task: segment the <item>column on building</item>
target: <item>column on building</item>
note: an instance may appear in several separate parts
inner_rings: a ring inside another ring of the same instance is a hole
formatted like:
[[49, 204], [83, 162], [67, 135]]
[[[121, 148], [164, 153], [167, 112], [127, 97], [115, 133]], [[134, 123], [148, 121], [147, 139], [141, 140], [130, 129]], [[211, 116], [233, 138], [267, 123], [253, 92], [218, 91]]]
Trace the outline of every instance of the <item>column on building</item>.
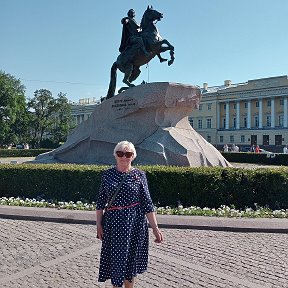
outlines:
[[284, 108], [284, 114], [283, 125], [284, 127], [288, 127], [288, 117], [287, 113], [288, 105], [287, 106], [288, 102], [288, 98], [287, 98], [288, 96], [284, 96], [284, 105], [283, 110]]
[[230, 114], [229, 109], [229, 101], [227, 101], [225, 102], [226, 106], [226, 117], [225, 115], [226, 120], [226, 124], [225, 129], [229, 129], [230, 126], [229, 121]]
[[239, 131], [240, 127], [240, 101], [239, 99], [236, 103], [236, 129], [238, 129]]
[[271, 100], [271, 128], [275, 128], [275, 99], [274, 96]]
[[221, 116], [220, 118], [221, 114], [220, 116], [221, 112], [221, 106], [219, 102], [218, 101], [216, 108], [217, 106], [216, 110], [217, 108], [216, 113], [217, 116], [216, 123], [217, 121], [216, 125], [216, 129], [220, 129], [221, 125]]
[[247, 116], [247, 128], [250, 129], [251, 127], [251, 100], [248, 100], [247, 104], [248, 102], [248, 106], [247, 109], [248, 107]]
[[263, 101], [261, 97], [259, 100], [259, 128], [263, 128]]

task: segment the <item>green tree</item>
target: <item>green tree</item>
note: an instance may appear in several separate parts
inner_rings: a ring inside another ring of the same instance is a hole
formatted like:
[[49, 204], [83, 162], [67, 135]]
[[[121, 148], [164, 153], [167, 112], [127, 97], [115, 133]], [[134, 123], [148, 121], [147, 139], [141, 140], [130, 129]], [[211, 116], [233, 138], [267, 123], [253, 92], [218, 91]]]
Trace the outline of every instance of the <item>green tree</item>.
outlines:
[[10, 140], [9, 143], [28, 143], [31, 141], [29, 131], [29, 115], [26, 104], [25, 105], [25, 109], [17, 114], [17, 116], [15, 121], [11, 126], [11, 130], [10, 128], [12, 138], [8, 136], [8, 138], [14, 139], [16, 140]]
[[44, 143], [51, 146], [58, 146], [60, 141], [61, 142], [65, 141], [72, 127], [71, 107], [65, 94], [61, 92], [57, 95], [59, 96], [55, 99], [53, 98], [52, 94], [49, 90], [43, 89], [34, 91], [34, 97], [28, 101], [27, 105], [30, 111], [30, 126], [32, 133], [32, 146], [39, 146]]
[[74, 126], [72, 120], [71, 110], [71, 106], [69, 103], [69, 101], [64, 93], [60, 92], [57, 99], [56, 100], [57, 112], [55, 116], [55, 120], [54, 129], [51, 131], [53, 136], [53, 142], [58, 143], [66, 141], [68, 135], [71, 130]]
[[46, 89], [42, 89], [34, 91], [34, 97], [28, 100], [27, 106], [30, 112], [30, 127], [32, 135], [32, 147], [38, 146], [43, 139], [45, 133], [47, 137], [55, 121], [53, 116], [57, 111], [56, 101], [53, 97], [51, 92]]
[[[17, 124], [23, 121], [21, 120], [27, 119], [27, 114], [25, 98], [25, 86], [21, 84], [21, 81], [13, 76], [2, 71], [0, 71], [0, 146], [6, 145], [12, 143], [22, 142], [26, 136], [26, 130], [21, 130]], [[22, 127], [23, 129], [25, 126], [24, 122]]]

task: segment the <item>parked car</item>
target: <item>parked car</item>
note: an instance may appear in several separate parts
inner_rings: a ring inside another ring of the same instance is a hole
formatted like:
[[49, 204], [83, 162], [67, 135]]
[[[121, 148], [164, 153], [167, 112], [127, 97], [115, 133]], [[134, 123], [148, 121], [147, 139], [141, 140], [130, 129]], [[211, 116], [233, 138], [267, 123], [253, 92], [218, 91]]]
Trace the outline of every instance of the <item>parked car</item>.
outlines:
[[24, 143], [22, 144], [18, 144], [16, 145], [16, 149], [29, 149], [29, 144], [28, 143]]
[[269, 158], [274, 158], [275, 157], [275, 153], [262, 149], [259, 149], [259, 153], [266, 154], [266, 157]]
[[251, 148], [249, 145], [248, 147], [244, 147], [240, 150], [243, 152], [251, 152]]
[[274, 153], [263, 149], [259, 149], [259, 153], [270, 154], [268, 155], [274, 154]]
[[17, 144], [16, 147], [16, 149], [24, 149], [24, 145], [22, 144]]

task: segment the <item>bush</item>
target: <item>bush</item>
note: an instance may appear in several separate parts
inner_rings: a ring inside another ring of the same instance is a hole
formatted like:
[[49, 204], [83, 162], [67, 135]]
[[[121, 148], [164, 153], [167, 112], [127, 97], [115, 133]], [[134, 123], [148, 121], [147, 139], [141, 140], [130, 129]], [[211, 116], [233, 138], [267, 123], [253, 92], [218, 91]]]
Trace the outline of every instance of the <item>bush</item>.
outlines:
[[[267, 206], [273, 209], [288, 208], [288, 169], [256, 169], [252, 170], [231, 168], [209, 167], [194, 168], [188, 167], [154, 166], [142, 166], [138, 168], [145, 170], [147, 177], [152, 199], [157, 206], [177, 206], [180, 202], [183, 206], [216, 207], [223, 205], [234, 206], [238, 209], [248, 207], [254, 207], [254, 202], [263, 207]], [[22, 164], [16, 165], [0, 164], [0, 197], [19, 197], [35, 198], [40, 195], [47, 200], [52, 199], [60, 201], [86, 201], [91, 203], [96, 200], [101, 178], [101, 174], [108, 166], [64, 164]]]
[[40, 142], [40, 147], [44, 148], [45, 149], [55, 149], [59, 147], [61, 145], [58, 143], [54, 142], [50, 139], [45, 139]]
[[283, 154], [279, 153], [271, 154], [260, 153], [242, 152], [236, 153], [238, 152], [221, 152], [223, 156], [226, 160], [230, 162], [241, 163], [253, 163], [257, 164], [278, 165], [283, 165], [288, 166], [288, 154]]
[[51, 149], [0, 149], [0, 157], [4, 158], [7, 157], [35, 157], [39, 155], [40, 154], [45, 153], [51, 151]]

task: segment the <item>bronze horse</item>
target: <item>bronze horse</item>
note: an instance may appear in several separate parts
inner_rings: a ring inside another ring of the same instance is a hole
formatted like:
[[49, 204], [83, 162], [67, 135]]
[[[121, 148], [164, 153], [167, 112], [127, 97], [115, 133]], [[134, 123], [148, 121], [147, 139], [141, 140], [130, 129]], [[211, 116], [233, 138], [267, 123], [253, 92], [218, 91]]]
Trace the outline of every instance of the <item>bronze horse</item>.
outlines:
[[[106, 99], [113, 97], [115, 95], [116, 85], [117, 69], [124, 73], [123, 83], [127, 84], [128, 86], [120, 88], [119, 93], [129, 88], [135, 86], [132, 82], [141, 74], [140, 67], [146, 64], [157, 55], [160, 60], [160, 53], [170, 50], [170, 59], [168, 62], [169, 67], [174, 61], [174, 48], [166, 39], [162, 39], [156, 26], [154, 22], [159, 21], [163, 18], [163, 14], [159, 12], [148, 6], [142, 17], [141, 26], [142, 31], [140, 33], [147, 51], [149, 52], [149, 55], [147, 56], [139, 49], [132, 46], [128, 46], [117, 58], [116, 62], [114, 62], [111, 68], [111, 75], [108, 93]], [[167, 59], [162, 59], [161, 63], [162, 62], [166, 60]], [[168, 46], [161, 46], [166, 44]]]

